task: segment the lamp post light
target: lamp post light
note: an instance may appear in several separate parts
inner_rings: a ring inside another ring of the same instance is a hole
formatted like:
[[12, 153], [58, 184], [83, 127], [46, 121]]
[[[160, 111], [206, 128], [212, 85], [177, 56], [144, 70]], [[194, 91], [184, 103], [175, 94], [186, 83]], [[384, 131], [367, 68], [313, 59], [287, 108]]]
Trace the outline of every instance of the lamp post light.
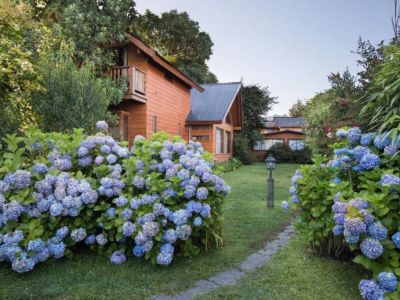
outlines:
[[267, 207], [272, 208], [274, 207], [274, 181], [272, 177], [272, 171], [275, 169], [276, 161], [272, 156], [273, 155], [269, 155], [265, 161], [266, 163], [267, 170], [269, 170], [269, 177], [267, 180]]

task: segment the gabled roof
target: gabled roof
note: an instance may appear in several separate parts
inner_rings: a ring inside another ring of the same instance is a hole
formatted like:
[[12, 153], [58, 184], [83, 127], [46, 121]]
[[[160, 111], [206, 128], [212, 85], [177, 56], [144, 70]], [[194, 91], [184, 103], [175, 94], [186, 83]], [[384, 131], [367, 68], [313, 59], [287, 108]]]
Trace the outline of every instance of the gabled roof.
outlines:
[[202, 93], [196, 90], [191, 90], [191, 111], [187, 118], [188, 122], [220, 121], [224, 120], [241, 88], [242, 84], [241, 82], [233, 82], [231, 83], [201, 84], [201, 86], [204, 90]]
[[153, 60], [157, 64], [191, 87], [201, 92], [204, 89], [200, 85], [195, 82], [185, 74], [179, 70], [166, 60], [153, 49], [137, 37], [131, 34], [127, 35], [129, 41], [133, 44]]
[[286, 127], [305, 127], [306, 125], [305, 119], [302, 117], [274, 117], [272, 121], [270, 121], [264, 122], [264, 128], [281, 127], [279, 128]]

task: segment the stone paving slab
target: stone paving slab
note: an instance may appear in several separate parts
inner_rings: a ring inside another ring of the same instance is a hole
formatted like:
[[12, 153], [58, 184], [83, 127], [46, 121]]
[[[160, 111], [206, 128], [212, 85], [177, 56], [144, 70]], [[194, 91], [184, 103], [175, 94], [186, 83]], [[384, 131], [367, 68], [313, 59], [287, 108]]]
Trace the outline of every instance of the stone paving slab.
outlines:
[[245, 273], [252, 271], [266, 264], [271, 258], [275, 254], [283, 247], [286, 245], [295, 231], [292, 224], [285, 227], [285, 229], [279, 233], [276, 239], [268, 243], [259, 251], [248, 256], [245, 260], [240, 263], [239, 267], [221, 272], [205, 280], [196, 281], [194, 287], [173, 296], [159, 295], [149, 298], [152, 300], [190, 300], [200, 295], [208, 293], [216, 289], [224, 286], [236, 284], [239, 279], [245, 275]]

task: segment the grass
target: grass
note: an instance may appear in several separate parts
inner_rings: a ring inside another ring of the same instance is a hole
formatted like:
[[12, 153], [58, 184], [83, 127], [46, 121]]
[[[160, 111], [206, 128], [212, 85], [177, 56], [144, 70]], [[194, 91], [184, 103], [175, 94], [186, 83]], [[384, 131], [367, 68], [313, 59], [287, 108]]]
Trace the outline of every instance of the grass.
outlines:
[[300, 300], [313, 299], [324, 300], [350, 300], [361, 299], [358, 289], [358, 284], [361, 279], [368, 277], [364, 270], [361, 267], [350, 262], [345, 262], [316, 256], [307, 252], [307, 243], [300, 236], [295, 236], [284, 249], [277, 253], [269, 263], [254, 272], [247, 275], [242, 279], [236, 285], [216, 290], [211, 293], [195, 299], [201, 300], [216, 299], [250, 299], [254, 300], [261, 299], [276, 300], [280, 299], [289, 300], [293, 299]]
[[[232, 188], [232, 192], [227, 199], [224, 210], [225, 222], [225, 244], [224, 248], [209, 251], [191, 259], [178, 257], [170, 267], [166, 268], [154, 266], [147, 262], [131, 258], [124, 264], [119, 266], [114, 266], [109, 263], [107, 258], [93, 253], [85, 252], [78, 253], [71, 259], [52, 260], [37, 266], [31, 273], [21, 275], [13, 272], [8, 264], [0, 264], [0, 299], [52, 298], [65, 299], [93, 299], [118, 298], [141, 299], [162, 293], [171, 294], [181, 291], [192, 286], [195, 281], [206, 278], [226, 269], [235, 266], [249, 254], [255, 251], [272, 234], [286, 223], [290, 216], [278, 207], [274, 209], [266, 209], [266, 181], [267, 173], [263, 163], [250, 166], [246, 166], [225, 175], [225, 179]], [[287, 198], [291, 177], [298, 166], [287, 164], [280, 164], [274, 173], [276, 206], [283, 200]]]

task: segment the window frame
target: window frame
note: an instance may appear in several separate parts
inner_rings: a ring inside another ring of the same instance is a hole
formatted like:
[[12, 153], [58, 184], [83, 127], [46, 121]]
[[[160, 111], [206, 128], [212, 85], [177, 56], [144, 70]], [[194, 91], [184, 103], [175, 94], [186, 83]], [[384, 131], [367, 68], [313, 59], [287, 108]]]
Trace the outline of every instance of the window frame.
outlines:
[[[299, 151], [303, 150], [305, 146], [304, 139], [288, 139], [288, 146], [291, 150], [295, 151]], [[302, 143], [302, 147], [300, 148], [293, 149], [290, 144], [292, 143], [290, 142], [296, 142], [297, 145], [300, 141]]]
[[[216, 130], [215, 137], [216, 141], [215, 146], [215, 153], [218, 154], [223, 154], [224, 152], [224, 131], [222, 128], [216, 127], [215, 130]], [[218, 136], [218, 133], [220, 133], [220, 136]]]

